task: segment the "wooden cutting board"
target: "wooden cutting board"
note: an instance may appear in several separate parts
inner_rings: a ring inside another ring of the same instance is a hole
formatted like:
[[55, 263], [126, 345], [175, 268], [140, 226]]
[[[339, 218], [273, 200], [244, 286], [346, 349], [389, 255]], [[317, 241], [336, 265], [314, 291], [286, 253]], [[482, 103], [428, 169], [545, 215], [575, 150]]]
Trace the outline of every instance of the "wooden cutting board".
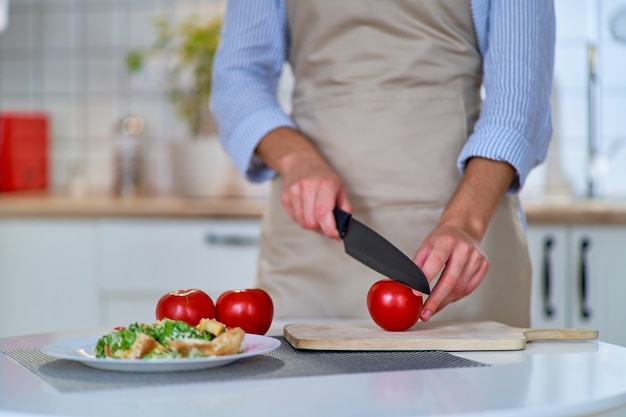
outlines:
[[590, 340], [598, 338], [598, 331], [590, 329], [529, 329], [512, 327], [501, 323], [490, 321], [477, 321], [473, 322], [419, 322], [409, 330], [401, 332], [390, 332], [382, 329], [372, 322], [360, 323], [288, 324], [284, 328], [284, 336], [291, 345], [298, 349], [323, 350], [406, 350], [410, 351], [429, 350], [460, 351], [493, 350], [523, 350], [527, 342], [549, 340]]

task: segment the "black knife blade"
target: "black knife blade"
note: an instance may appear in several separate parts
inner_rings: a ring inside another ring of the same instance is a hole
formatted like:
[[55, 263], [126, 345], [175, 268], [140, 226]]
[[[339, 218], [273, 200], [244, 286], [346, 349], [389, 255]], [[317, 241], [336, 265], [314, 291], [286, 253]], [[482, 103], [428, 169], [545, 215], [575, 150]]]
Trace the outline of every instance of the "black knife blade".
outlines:
[[426, 277], [421, 269], [407, 256], [403, 252], [382, 236], [367, 226], [352, 217], [352, 215], [338, 208], [334, 208], [334, 214], [338, 231], [343, 242], [346, 253], [367, 266], [385, 276], [419, 291], [424, 294], [430, 294], [430, 287]]

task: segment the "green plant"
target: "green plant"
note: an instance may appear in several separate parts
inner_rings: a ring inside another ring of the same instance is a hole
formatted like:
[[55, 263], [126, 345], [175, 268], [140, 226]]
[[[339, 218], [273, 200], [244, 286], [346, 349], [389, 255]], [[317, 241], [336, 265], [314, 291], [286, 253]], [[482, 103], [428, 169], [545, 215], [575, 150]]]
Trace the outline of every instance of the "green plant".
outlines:
[[157, 33], [157, 38], [151, 46], [145, 49], [138, 49], [130, 51], [126, 56], [126, 67], [131, 74], [140, 72], [148, 59], [163, 58], [167, 66], [166, 79], [168, 87], [168, 97], [178, 114], [187, 125], [192, 137], [198, 137], [211, 131], [213, 123], [209, 107], [209, 99], [211, 92], [213, 58], [217, 50], [222, 22], [219, 18], [206, 21], [202, 21], [195, 16], [174, 24], [162, 16], [156, 18], [153, 23]]

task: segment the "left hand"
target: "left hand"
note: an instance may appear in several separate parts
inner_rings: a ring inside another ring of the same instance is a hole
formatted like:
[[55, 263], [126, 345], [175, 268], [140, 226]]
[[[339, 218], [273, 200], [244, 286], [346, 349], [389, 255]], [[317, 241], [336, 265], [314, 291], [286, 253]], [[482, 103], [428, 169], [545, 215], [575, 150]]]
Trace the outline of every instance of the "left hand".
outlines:
[[414, 258], [415, 263], [421, 267], [428, 280], [432, 281], [441, 270], [441, 275], [424, 305], [421, 316], [421, 321], [426, 321], [450, 303], [457, 301], [473, 292], [479, 285], [488, 272], [489, 262], [486, 256], [479, 247], [479, 242], [473, 238], [461, 228], [440, 224], [427, 236], [418, 250]]
[[514, 179], [516, 172], [514, 168], [506, 162], [496, 161], [475, 157], [467, 161], [465, 173], [457, 189], [446, 206], [437, 225], [424, 240], [415, 255], [414, 261], [423, 271], [430, 283], [440, 271], [440, 277], [423, 307], [421, 320], [426, 321], [449, 304], [467, 296], [477, 288], [486, 275], [489, 267], [488, 259], [479, 246], [498, 203]]

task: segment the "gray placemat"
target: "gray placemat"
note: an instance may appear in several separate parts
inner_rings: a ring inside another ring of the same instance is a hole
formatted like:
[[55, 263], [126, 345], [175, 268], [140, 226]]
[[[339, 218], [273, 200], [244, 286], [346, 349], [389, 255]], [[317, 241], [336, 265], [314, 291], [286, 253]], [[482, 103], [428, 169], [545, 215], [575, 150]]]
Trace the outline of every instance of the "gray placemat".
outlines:
[[278, 337], [281, 342], [280, 348], [262, 355], [242, 359], [222, 367], [194, 371], [151, 373], [131, 373], [94, 369], [76, 361], [55, 358], [45, 354], [39, 348], [11, 349], [1, 352], [27, 368], [60, 392], [88, 391], [132, 387], [195, 383], [206, 383], [257, 379], [299, 377], [359, 373], [427, 369], [490, 366], [482, 363], [458, 357], [443, 351], [308, 351], [295, 349], [282, 337]]

